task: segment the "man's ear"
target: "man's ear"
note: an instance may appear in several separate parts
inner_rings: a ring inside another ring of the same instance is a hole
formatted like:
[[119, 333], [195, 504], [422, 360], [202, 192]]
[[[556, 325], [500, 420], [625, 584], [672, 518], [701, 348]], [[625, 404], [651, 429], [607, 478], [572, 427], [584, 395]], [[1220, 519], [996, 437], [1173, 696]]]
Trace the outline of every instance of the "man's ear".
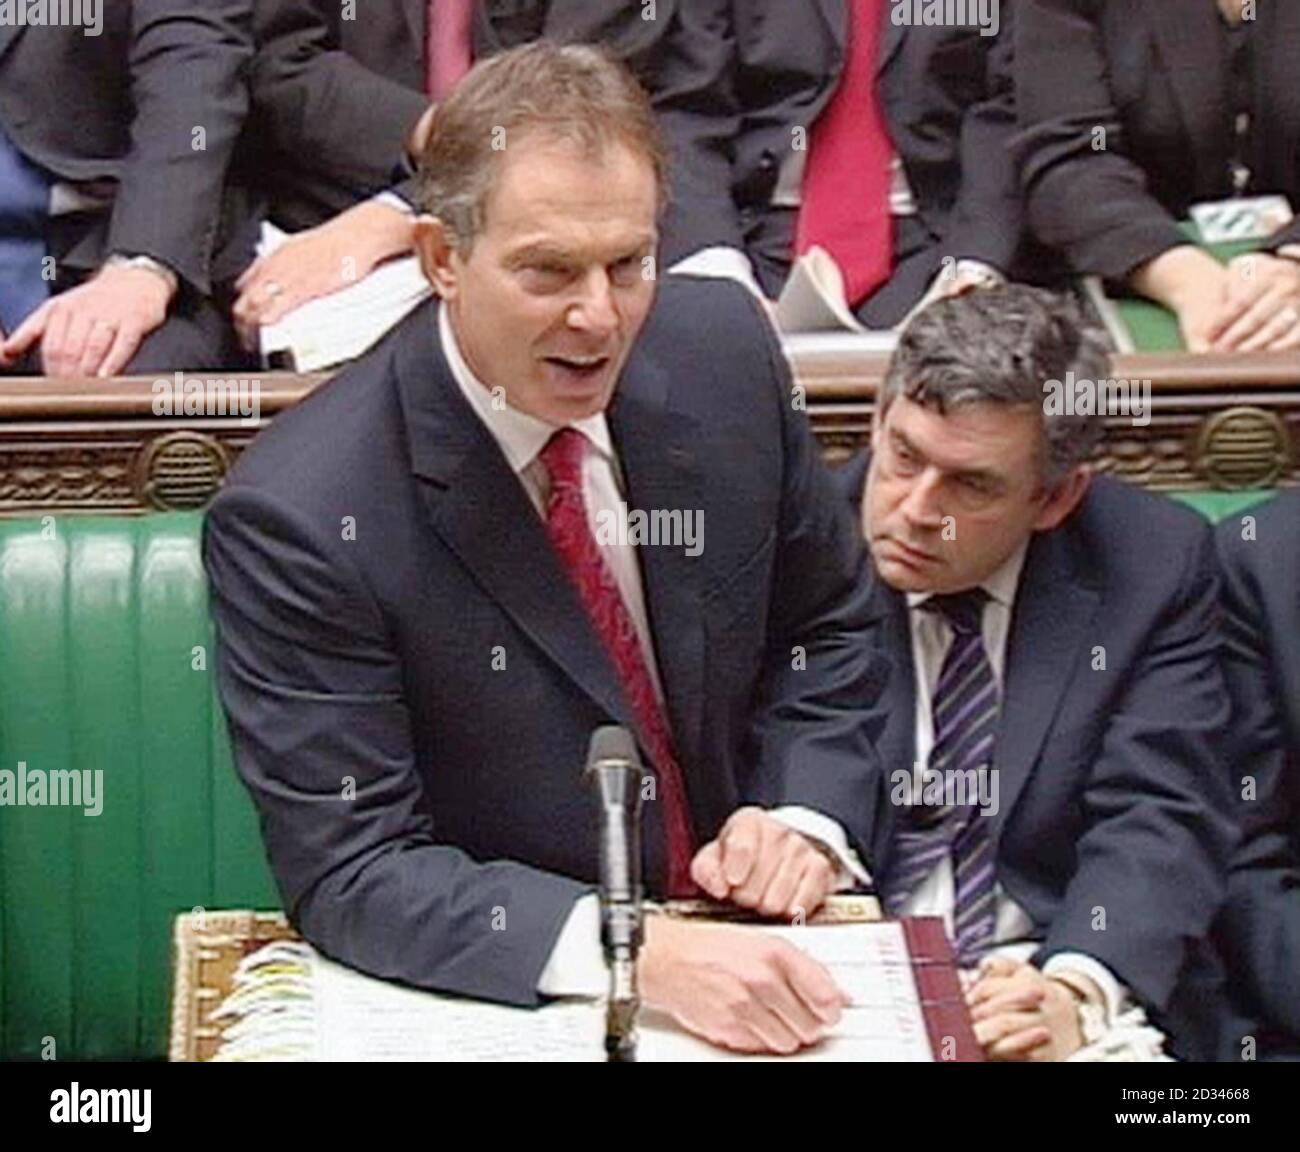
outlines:
[[456, 251], [451, 232], [442, 219], [422, 213], [414, 222], [414, 245], [423, 273], [437, 294], [445, 300], [453, 299], [457, 293], [459, 281], [458, 271], [453, 261]]
[[1081, 466], [1075, 468], [1054, 486], [1049, 492], [1033, 526], [1035, 531], [1048, 531], [1057, 527], [1074, 512], [1088, 491], [1093, 476], [1089, 468]]

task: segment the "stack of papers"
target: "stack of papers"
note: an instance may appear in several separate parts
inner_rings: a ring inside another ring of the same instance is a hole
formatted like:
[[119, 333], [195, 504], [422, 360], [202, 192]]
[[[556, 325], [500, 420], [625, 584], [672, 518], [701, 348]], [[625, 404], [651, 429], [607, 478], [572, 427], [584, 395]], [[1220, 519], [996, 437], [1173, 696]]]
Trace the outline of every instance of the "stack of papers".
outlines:
[[[603, 1061], [604, 1002], [597, 1000], [564, 1000], [536, 1009], [522, 1009], [437, 994], [381, 981], [327, 960], [304, 942], [274, 943], [243, 959], [232, 991], [210, 1022], [226, 1027], [216, 1061], [298, 1060], [315, 1061]], [[932, 1061], [925, 1018], [902, 926], [896, 922], [747, 929], [782, 937], [823, 963], [851, 1001], [834, 1033], [818, 1046], [785, 1059], [828, 1061]], [[644, 1011], [639, 1026], [638, 1060], [648, 1062], [759, 1059], [722, 1050], [690, 1035], [662, 1016]]]

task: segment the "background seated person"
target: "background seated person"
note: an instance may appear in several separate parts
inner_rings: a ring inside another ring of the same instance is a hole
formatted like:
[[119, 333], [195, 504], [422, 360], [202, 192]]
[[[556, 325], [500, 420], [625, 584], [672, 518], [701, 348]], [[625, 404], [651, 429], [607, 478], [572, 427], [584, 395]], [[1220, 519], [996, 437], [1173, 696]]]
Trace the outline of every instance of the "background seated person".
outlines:
[[1216, 621], [1218, 586], [1210, 528], [1200, 516], [1165, 499], [1092, 474], [1088, 463], [1105, 417], [1045, 414], [1044, 387], [1051, 381], [1104, 378], [1108, 365], [1098, 337], [1082, 329], [1075, 305], [1038, 289], [1010, 284], [929, 305], [904, 331], [883, 385], [870, 451], [841, 477], [872, 552], [877, 619], [896, 673], [886, 697], [887, 732], [861, 787], [874, 801], [866, 823], [847, 830], [863, 843], [883, 902], [894, 914], [943, 916], [962, 960], [981, 972], [969, 996], [978, 1037], [991, 1059], [1064, 1059], [1092, 1039], [1117, 1043], [1142, 1059], [1160, 1048], [1143, 1015], [1167, 1033], [1174, 1053], [1199, 1060], [1213, 1057], [1222, 995], [1217, 961], [1199, 947], [1221, 902], [1230, 837], [1226, 767], [1217, 741], [1229, 720]]
[[1242, 257], [1226, 267], [1191, 242], [1179, 226], [1193, 205], [1244, 195], [1282, 194], [1300, 209], [1300, 70], [1300, 5], [1277, 0], [1020, 0], [1015, 88], [1021, 131], [1017, 141], [1030, 224], [1040, 240], [1060, 251], [1076, 274], [1102, 276], [1166, 306], [1176, 314], [1191, 352], [1300, 349], [1300, 217], [1266, 242], [1262, 254]]
[[884, 0], [848, 0], [839, 4], [791, 4], [781, 0], [704, 0], [727, 14], [727, 54], [734, 62], [734, 108], [729, 111], [723, 89], [714, 94], [712, 114], [737, 117], [731, 171], [722, 173], [707, 207], [690, 223], [694, 253], [683, 267], [700, 273], [737, 276], [770, 300], [779, 296], [796, 256], [820, 245], [844, 271], [847, 301], [862, 322], [877, 329], [896, 325], [922, 301], [1039, 270], [1025, 244], [1018, 176], [1008, 146], [1016, 128], [1012, 61], [1014, 4], [995, 6], [1001, 19], [984, 27], [974, 22], [956, 25], [913, 25], [897, 22], [899, 6]]
[[227, 171], [247, 112], [246, 72], [251, 58], [250, 0], [137, 0], [99, 5], [103, 26], [0, 24], [0, 369], [67, 377], [224, 368], [243, 360], [226, 312], [223, 291], [252, 253], [245, 215], [225, 191]]
[[345, 19], [336, 0], [255, 0], [257, 53], [252, 75], [254, 114], [250, 151], [259, 158], [245, 176], [259, 187], [270, 221], [296, 234], [280, 250], [257, 261], [242, 278], [234, 314], [248, 346], [254, 347], [258, 327], [274, 323], [305, 301], [347, 287], [386, 260], [413, 253], [414, 159], [420, 155], [436, 105], [452, 91], [473, 61], [544, 37], [559, 42], [602, 43], [620, 57], [645, 83], [669, 138], [678, 179], [661, 257], [671, 263], [677, 251], [674, 221], [692, 211], [694, 174], [710, 153], [724, 147], [728, 126], [696, 114], [696, 105], [724, 86], [719, 44], [697, 25], [710, 15], [688, 0], [659, 0], [652, 19], [645, 19], [642, 5], [616, 0], [410, 0], [362, 6], [355, 19]]

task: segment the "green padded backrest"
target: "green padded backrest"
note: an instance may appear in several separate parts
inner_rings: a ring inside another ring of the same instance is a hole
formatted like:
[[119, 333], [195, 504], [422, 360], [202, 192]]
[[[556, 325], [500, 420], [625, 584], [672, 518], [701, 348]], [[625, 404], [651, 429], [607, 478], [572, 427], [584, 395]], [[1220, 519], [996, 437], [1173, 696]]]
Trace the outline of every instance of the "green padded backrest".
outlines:
[[200, 514], [132, 518], [92, 517], [0, 521], [0, 769], [103, 771], [103, 811], [96, 817], [77, 807], [0, 807], [0, 1057], [37, 1058], [52, 1037], [57, 1058], [153, 1058], [166, 1052], [170, 977], [170, 931], [174, 914], [195, 907], [277, 907], [279, 902], [265, 862], [253, 807], [232, 769], [225, 724], [213, 693], [213, 636], [200, 553]]

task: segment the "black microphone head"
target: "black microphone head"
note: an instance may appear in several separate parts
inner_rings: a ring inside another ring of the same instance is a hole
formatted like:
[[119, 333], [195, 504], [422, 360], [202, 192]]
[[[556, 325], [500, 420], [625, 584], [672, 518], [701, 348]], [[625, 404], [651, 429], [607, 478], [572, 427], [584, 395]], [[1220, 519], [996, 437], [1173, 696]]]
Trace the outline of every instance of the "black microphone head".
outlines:
[[592, 772], [601, 762], [622, 761], [640, 772], [641, 764], [638, 749], [634, 738], [626, 727], [614, 725], [606, 725], [595, 730], [590, 739], [586, 767], [587, 772]]

